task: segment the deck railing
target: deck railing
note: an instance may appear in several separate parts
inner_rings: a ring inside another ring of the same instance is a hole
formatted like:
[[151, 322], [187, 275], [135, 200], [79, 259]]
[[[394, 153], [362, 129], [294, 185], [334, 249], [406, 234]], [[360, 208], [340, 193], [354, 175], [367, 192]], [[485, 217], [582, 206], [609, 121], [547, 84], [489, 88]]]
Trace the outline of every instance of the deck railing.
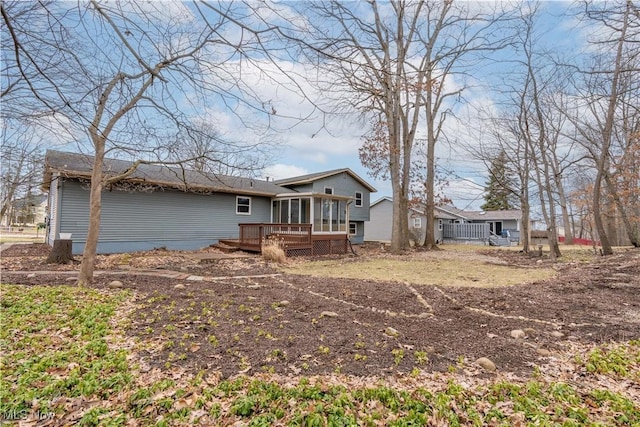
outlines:
[[308, 247], [310, 248], [312, 244], [312, 224], [258, 223], [244, 223], [239, 225], [240, 229], [239, 242], [241, 248], [249, 250], [259, 250], [265, 242], [271, 240], [276, 242], [284, 248], [290, 248], [295, 247], [299, 248]]
[[235, 242], [225, 240], [224, 243], [231, 244], [243, 250], [256, 252], [260, 252], [263, 244], [272, 241], [276, 242], [285, 252], [289, 256], [307, 256], [337, 254], [343, 254], [347, 252], [348, 242], [348, 235], [344, 233], [330, 233], [312, 234], [312, 224], [277, 224], [264, 223], [250, 224], [239, 224], [240, 229], [239, 240]]
[[443, 238], [448, 239], [471, 240], [479, 240], [483, 241], [489, 239], [490, 229], [488, 223], [466, 223], [462, 224], [452, 223], [445, 223], [443, 226]]

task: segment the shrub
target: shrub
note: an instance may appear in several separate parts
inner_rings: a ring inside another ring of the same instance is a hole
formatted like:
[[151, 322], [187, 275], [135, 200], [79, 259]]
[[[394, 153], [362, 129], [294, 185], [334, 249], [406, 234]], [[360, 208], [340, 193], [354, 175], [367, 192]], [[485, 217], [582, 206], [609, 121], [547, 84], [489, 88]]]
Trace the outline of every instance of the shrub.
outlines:
[[273, 240], [269, 239], [263, 244], [262, 249], [262, 254], [263, 258], [269, 261], [273, 261], [277, 263], [284, 263], [286, 260], [286, 255], [280, 244], [277, 240]]

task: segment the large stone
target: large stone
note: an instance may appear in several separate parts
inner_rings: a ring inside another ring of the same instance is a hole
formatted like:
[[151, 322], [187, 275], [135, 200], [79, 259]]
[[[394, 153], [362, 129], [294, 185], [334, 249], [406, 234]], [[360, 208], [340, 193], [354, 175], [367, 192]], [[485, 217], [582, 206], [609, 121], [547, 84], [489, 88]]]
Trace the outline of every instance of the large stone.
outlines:
[[185, 289], [185, 285], [183, 284], [177, 284], [173, 287], [176, 289]]
[[482, 367], [485, 371], [490, 372], [494, 372], [496, 371], [496, 367], [494, 363], [489, 359], [485, 357], [482, 357], [476, 360], [476, 364], [477, 364]]
[[526, 333], [523, 330], [519, 329], [515, 329], [517, 330], [513, 330], [510, 332], [510, 336], [515, 339], [523, 339], [526, 337]]
[[108, 287], [111, 288], [123, 288], [124, 286], [122, 282], [117, 280], [112, 280], [114, 281], [109, 282]]
[[547, 357], [551, 356], [551, 351], [548, 350], [543, 348], [537, 348], [537, 354], [543, 357]]
[[399, 332], [395, 329], [391, 327], [387, 327], [384, 331], [385, 334], [392, 337], [397, 337], [399, 334]]
[[338, 315], [336, 312], [328, 311], [323, 311], [320, 315], [320, 317], [338, 317]]
[[551, 334], [552, 336], [556, 338], [560, 338], [564, 337], [564, 334], [562, 332], [558, 331], [553, 331]]

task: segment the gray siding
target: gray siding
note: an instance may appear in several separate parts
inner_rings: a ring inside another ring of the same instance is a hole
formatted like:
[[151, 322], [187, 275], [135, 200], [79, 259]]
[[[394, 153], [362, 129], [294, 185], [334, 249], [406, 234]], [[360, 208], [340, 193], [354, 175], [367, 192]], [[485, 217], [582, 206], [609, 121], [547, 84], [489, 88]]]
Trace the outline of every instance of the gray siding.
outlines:
[[312, 186], [306, 185], [300, 186], [296, 186], [295, 190], [301, 192], [307, 192], [324, 193], [325, 187], [333, 187], [335, 195], [347, 196], [355, 198], [356, 190], [363, 193], [363, 207], [355, 207], [355, 203], [350, 203], [350, 221], [369, 221], [370, 191], [357, 181], [352, 178], [347, 172], [342, 173], [315, 181]]
[[57, 221], [59, 209], [59, 194], [58, 187], [59, 177], [53, 177], [50, 187], [48, 195], [49, 215], [49, 227], [47, 230], [46, 244], [47, 243], [52, 245], [57, 236], [57, 233], [59, 222]]
[[364, 237], [365, 225], [363, 221], [350, 221], [350, 223], [356, 223], [357, 230], [357, 234], [348, 236], [353, 244], [360, 244], [364, 243]]
[[364, 241], [390, 241], [392, 232], [393, 210], [392, 202], [385, 199], [370, 208], [370, 220], [365, 222], [364, 237]]
[[[251, 215], [236, 215], [236, 195], [218, 193], [210, 195], [201, 195], [170, 190], [145, 193], [140, 192], [104, 191], [102, 198], [102, 213], [98, 253], [126, 252], [164, 247], [171, 249], [196, 249], [207, 246], [225, 238], [238, 238], [239, 223], [270, 222], [270, 198], [252, 197]], [[64, 181], [61, 191], [64, 195], [60, 209], [60, 226], [58, 231], [73, 233], [73, 253], [81, 253], [85, 243], [88, 226], [88, 213], [89, 189], [75, 181]]]
[[[366, 222], [364, 240], [367, 241], [377, 241], [386, 242], [391, 241], [392, 234], [393, 214], [393, 202], [389, 200], [385, 199], [373, 206], [370, 210], [370, 214], [371, 220]], [[409, 211], [408, 218], [408, 225], [411, 238], [419, 244], [425, 244], [427, 221], [426, 216], [415, 211]], [[433, 225], [435, 238], [438, 241], [442, 241], [443, 235], [443, 231], [439, 229], [439, 219], [437, 216]], [[414, 218], [420, 218], [421, 228], [414, 228]], [[442, 220], [445, 222], [449, 220]]]
[[[300, 192], [310, 192], [324, 194], [326, 186], [333, 188], [333, 194], [343, 196], [351, 197], [354, 201], [349, 206], [349, 222], [353, 222], [357, 223], [358, 233], [350, 237], [353, 244], [361, 244], [366, 240], [368, 225], [370, 217], [370, 190], [364, 186], [347, 173], [344, 172], [339, 174], [314, 181], [312, 184], [308, 184], [288, 187]], [[362, 207], [355, 206], [355, 192], [362, 192]]]
[[480, 221], [476, 220], [470, 222], [477, 223], [500, 222], [502, 223], [502, 229], [507, 229], [511, 231], [519, 231], [519, 221], [515, 219], [498, 219], [494, 220], [492, 219], [488, 219]]

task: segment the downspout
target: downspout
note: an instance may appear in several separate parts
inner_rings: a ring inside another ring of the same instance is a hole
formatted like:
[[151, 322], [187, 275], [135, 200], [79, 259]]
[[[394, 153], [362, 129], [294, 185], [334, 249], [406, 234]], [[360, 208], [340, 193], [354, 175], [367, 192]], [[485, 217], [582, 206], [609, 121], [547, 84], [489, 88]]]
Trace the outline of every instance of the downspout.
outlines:
[[346, 228], [347, 242], [351, 251], [353, 255], [358, 256], [358, 255], [353, 248], [349, 233], [350, 225], [350, 205], [354, 201], [350, 199], [346, 204], [346, 220], [345, 218], [346, 223], [345, 224]]

